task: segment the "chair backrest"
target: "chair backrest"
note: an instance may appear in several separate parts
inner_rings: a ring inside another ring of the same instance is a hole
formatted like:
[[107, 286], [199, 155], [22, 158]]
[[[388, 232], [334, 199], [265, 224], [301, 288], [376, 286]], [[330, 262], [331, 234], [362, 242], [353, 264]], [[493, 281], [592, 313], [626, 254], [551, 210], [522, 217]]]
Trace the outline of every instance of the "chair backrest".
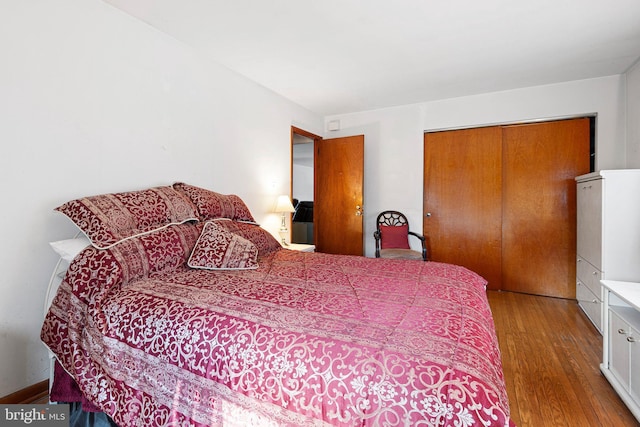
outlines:
[[396, 248], [409, 249], [408, 235], [409, 225], [406, 216], [400, 212], [396, 211], [383, 211], [378, 216], [376, 222], [376, 228], [380, 236], [381, 249]]

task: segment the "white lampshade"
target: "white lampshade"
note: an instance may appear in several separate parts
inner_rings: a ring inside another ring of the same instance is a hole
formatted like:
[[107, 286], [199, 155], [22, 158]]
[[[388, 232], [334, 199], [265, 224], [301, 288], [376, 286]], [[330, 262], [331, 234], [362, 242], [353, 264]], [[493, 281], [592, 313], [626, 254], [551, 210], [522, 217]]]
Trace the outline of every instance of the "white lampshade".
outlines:
[[277, 198], [276, 207], [275, 206], [274, 212], [284, 213], [289, 212], [289, 213], [294, 212], [295, 212], [295, 210], [289, 196], [285, 195], [282, 195]]

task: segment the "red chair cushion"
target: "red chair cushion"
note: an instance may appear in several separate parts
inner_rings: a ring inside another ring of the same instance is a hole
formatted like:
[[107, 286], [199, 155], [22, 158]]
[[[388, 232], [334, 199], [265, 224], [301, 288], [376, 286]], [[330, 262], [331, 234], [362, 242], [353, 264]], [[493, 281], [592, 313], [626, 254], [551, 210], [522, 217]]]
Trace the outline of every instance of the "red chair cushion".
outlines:
[[381, 237], [381, 249], [397, 248], [402, 249], [410, 249], [408, 238], [408, 225], [394, 226], [390, 226], [380, 225]]

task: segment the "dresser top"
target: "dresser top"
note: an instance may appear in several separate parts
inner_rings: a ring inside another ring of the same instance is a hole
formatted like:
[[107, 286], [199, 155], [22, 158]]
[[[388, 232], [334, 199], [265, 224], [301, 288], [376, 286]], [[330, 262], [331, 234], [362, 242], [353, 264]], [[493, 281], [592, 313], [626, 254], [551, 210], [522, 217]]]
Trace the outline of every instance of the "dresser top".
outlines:
[[604, 287], [608, 289], [619, 297], [624, 300], [636, 309], [640, 311], [640, 283], [636, 282], [629, 282], [606, 280], [600, 281]]
[[596, 179], [605, 178], [608, 176], [622, 175], [631, 176], [640, 176], [640, 169], [612, 169], [610, 170], [602, 170], [578, 176], [574, 179], [577, 181], [587, 181]]

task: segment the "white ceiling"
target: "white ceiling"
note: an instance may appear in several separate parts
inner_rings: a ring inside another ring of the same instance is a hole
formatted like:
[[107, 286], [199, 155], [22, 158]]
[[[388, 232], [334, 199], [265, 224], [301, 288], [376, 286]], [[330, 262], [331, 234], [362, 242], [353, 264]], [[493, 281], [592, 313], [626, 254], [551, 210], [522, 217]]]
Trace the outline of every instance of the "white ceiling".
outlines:
[[136, 0], [103, 0], [210, 56], [214, 60], [320, 115], [339, 114], [440, 99], [624, 73], [640, 56], [640, 0], [542, 0], [526, 1], [504, 0]]

